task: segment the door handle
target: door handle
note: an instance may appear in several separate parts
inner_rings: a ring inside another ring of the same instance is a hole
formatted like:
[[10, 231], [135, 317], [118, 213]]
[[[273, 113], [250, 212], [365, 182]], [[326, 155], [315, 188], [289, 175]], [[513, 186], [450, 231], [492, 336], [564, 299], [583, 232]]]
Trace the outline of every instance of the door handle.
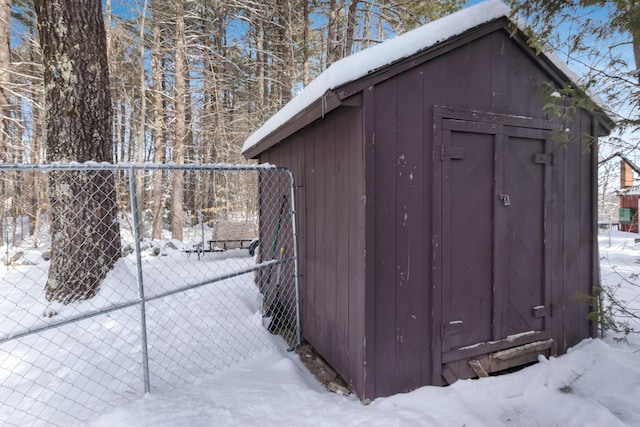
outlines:
[[501, 200], [504, 206], [510, 206], [511, 202], [510, 201], [510, 196], [506, 194], [501, 194], [499, 197]]

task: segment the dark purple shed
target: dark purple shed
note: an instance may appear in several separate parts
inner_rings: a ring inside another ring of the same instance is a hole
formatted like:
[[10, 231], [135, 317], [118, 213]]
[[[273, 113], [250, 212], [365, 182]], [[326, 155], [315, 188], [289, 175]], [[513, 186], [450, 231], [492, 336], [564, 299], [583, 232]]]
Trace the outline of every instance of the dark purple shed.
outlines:
[[513, 32], [507, 7], [497, 1], [482, 3], [334, 64], [245, 143], [244, 156], [292, 169], [297, 182], [297, 201], [302, 334], [364, 400], [499, 371], [534, 361], [539, 354], [559, 354], [595, 332], [587, 317], [590, 307], [576, 297], [577, 293], [590, 294], [599, 281], [596, 239], [596, 138], [609, 132], [612, 122], [605, 114], [571, 109], [563, 119], [549, 116], [544, 109], [555, 89], [573, 81], [570, 71], [553, 55], [535, 55], [521, 30]]

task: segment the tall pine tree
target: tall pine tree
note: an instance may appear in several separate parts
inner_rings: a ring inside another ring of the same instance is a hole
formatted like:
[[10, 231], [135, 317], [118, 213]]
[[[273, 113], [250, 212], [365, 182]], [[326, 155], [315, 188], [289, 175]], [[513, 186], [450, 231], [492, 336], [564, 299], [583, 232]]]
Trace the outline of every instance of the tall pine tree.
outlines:
[[[105, 29], [103, 18], [101, 0], [36, 0], [35, 5], [44, 72], [47, 160], [51, 162], [91, 161], [102, 162], [112, 160], [112, 114], [109, 87]], [[51, 265], [46, 286], [46, 299], [65, 303], [90, 298], [96, 294], [101, 282], [120, 256], [120, 238], [116, 212], [116, 199], [113, 173], [108, 171], [65, 172], [53, 172], [50, 177], [50, 224], [52, 244]]]

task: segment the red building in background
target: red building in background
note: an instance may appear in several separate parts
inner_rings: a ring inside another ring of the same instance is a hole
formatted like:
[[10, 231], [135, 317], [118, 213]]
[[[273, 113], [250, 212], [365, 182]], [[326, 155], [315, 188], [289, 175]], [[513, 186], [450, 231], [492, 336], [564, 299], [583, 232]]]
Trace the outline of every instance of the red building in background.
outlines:
[[638, 233], [638, 203], [640, 199], [640, 185], [634, 185], [634, 180], [633, 175], [634, 171], [640, 174], [639, 168], [626, 157], [619, 155], [622, 159], [620, 163], [620, 172], [621, 182], [618, 194], [620, 198], [619, 223], [620, 230], [634, 233]]

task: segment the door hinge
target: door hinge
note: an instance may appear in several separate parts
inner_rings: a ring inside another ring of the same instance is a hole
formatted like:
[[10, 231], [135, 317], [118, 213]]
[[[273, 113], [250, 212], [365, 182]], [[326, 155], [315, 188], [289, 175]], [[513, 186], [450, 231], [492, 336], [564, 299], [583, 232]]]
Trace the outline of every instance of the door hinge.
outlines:
[[539, 164], [546, 164], [551, 165], [553, 162], [553, 155], [551, 154], [543, 153], [539, 153], [534, 155], [534, 163]]
[[548, 306], [550, 307], [546, 307], [543, 305], [539, 305], [532, 308], [532, 314], [534, 318], [551, 317], [553, 316], [553, 305]]
[[452, 321], [448, 322], [443, 322], [442, 328], [443, 336], [445, 336], [457, 334], [462, 333], [464, 329], [464, 325], [463, 321]]
[[458, 159], [463, 159], [464, 157], [464, 148], [462, 147], [458, 147], [454, 146], [450, 147], [445, 147], [443, 146], [441, 153], [441, 160], [444, 160], [445, 158]]

